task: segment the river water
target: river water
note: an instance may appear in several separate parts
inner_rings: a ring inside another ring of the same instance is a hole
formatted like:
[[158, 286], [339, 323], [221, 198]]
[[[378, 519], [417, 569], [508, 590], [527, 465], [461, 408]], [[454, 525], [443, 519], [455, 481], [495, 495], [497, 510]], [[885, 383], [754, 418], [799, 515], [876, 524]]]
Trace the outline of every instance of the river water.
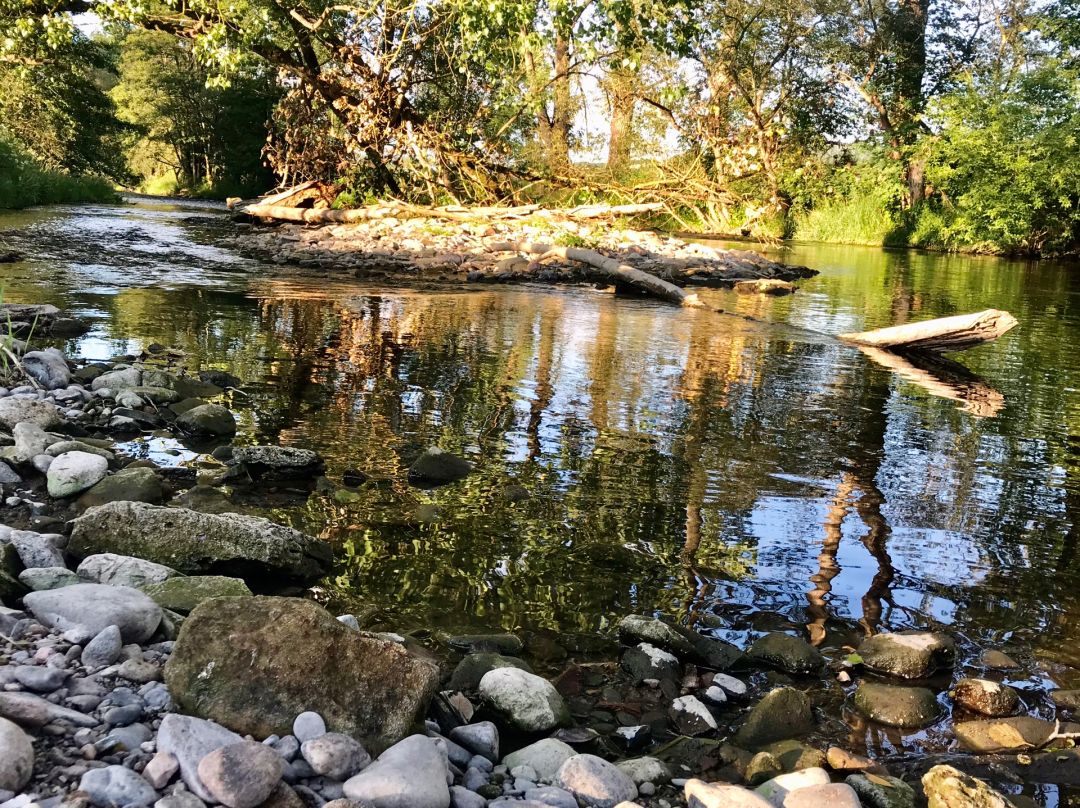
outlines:
[[[185, 350], [190, 368], [224, 368], [249, 382], [229, 403], [239, 414], [239, 442], [272, 442], [315, 449], [326, 457], [331, 480], [354, 467], [377, 479], [345, 494], [317, 493], [294, 504], [267, 504], [264, 513], [337, 543], [339, 566], [319, 597], [393, 627], [550, 632], [586, 643], [627, 612], [668, 612], [740, 643], [761, 629], [800, 628], [810, 640], [835, 648], [875, 630], [947, 625], [966, 649], [1000, 647], [1025, 663], [1019, 685], [1080, 686], [1080, 396], [1080, 266], [811, 244], [782, 249], [779, 257], [822, 271], [788, 299], [707, 292], [719, 307], [773, 322], [836, 333], [995, 307], [1011, 311], [1022, 325], [1001, 341], [956, 356], [965, 367], [936, 368], [928, 390], [924, 369], [897, 373], [830, 339], [588, 290], [503, 287], [436, 292], [378, 287], [317, 271], [261, 266], [214, 245], [227, 224], [213, 206], [142, 205], [63, 208], [0, 215], [0, 240], [27, 253], [28, 261], [0, 267], [5, 301], [50, 302], [92, 321], [91, 332], [65, 345], [76, 356], [107, 359], [155, 342]], [[406, 465], [430, 444], [467, 455], [478, 467], [464, 482], [426, 492], [406, 484]], [[198, 454], [160, 438], [131, 447], [167, 463], [193, 462]]]

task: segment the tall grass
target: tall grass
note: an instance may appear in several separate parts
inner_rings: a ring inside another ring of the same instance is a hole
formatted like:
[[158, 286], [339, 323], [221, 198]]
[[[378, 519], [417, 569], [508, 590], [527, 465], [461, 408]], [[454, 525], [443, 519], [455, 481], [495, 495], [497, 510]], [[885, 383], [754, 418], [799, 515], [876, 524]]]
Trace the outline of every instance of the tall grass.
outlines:
[[45, 204], [68, 204], [82, 202], [107, 202], [116, 201], [118, 197], [110, 182], [104, 178], [93, 176], [75, 176], [44, 169], [31, 158], [9, 142], [0, 138], [0, 208], [21, 208]]
[[795, 213], [792, 231], [793, 238], [805, 241], [878, 246], [898, 246], [904, 242], [903, 228], [895, 213], [878, 198], [870, 196], [838, 199], [812, 209]]

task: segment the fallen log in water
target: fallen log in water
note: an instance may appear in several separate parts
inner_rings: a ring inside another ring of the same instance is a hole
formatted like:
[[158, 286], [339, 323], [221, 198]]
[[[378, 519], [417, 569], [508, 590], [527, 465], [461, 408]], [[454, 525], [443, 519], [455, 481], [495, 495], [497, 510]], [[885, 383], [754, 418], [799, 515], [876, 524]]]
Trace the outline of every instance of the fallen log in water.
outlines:
[[293, 207], [260, 201], [242, 208], [242, 212], [255, 218], [319, 224], [342, 223], [354, 223], [389, 218], [430, 218], [463, 221], [515, 219], [533, 215], [551, 219], [577, 220], [634, 215], [662, 210], [662, 203], [651, 203], [611, 206], [603, 205], [590, 205], [564, 209], [546, 209], [536, 205], [509, 207], [485, 207], [469, 208], [457, 206], [427, 207], [398, 202], [342, 210]]
[[839, 334], [839, 339], [847, 342], [892, 350], [933, 352], [940, 353], [964, 350], [998, 338], [1019, 324], [1009, 312], [993, 309], [988, 309], [977, 313], [960, 315], [889, 327], [866, 332]]

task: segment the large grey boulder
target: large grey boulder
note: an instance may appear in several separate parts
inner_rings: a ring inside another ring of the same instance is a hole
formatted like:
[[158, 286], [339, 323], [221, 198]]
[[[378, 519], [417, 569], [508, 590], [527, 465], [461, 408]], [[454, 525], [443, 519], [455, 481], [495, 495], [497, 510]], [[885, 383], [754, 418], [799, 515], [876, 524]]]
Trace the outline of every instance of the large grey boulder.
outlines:
[[300, 582], [310, 582], [328, 573], [331, 569], [332, 549], [327, 543], [262, 518], [235, 514], [209, 514], [182, 508], [171, 508], [133, 502], [114, 502], [89, 509], [74, 522], [68, 551], [78, 557], [99, 553], [112, 553], [133, 556], [160, 563], [187, 574], [214, 573], [220, 571], [228, 575], [247, 578], [272, 577]]
[[49, 348], [39, 351], [31, 351], [24, 354], [22, 358], [23, 370], [46, 389], [54, 390], [66, 387], [71, 383], [71, 373], [63, 354], [57, 348]]
[[236, 432], [236, 425], [233, 413], [223, 406], [218, 404], [207, 404], [198, 406], [186, 411], [177, 418], [176, 425], [189, 434], [203, 436], [233, 436]]
[[743, 748], [756, 749], [770, 743], [810, 732], [815, 726], [809, 697], [805, 693], [790, 687], [782, 686], [769, 691], [749, 712], [735, 736], [735, 743]]
[[164, 499], [164, 491], [161, 479], [153, 469], [140, 467], [124, 469], [106, 477], [82, 494], [76, 502], [76, 507], [81, 511], [96, 506], [116, 501], [136, 501], [159, 505]]
[[65, 537], [58, 534], [42, 534], [32, 531], [12, 530], [9, 537], [10, 542], [18, 554], [24, 568], [65, 567], [61, 548]]
[[0, 424], [11, 430], [18, 424], [24, 422], [29, 422], [45, 430], [53, 429], [61, 424], [60, 411], [56, 406], [48, 402], [32, 398], [7, 397], [0, 400]]
[[103, 553], [86, 556], [78, 566], [77, 574], [84, 581], [115, 586], [125, 586], [141, 590], [149, 584], [159, 583], [179, 574], [175, 569], [139, 558], [111, 553]]
[[865, 667], [876, 672], [904, 678], [925, 678], [941, 667], [950, 665], [955, 655], [955, 642], [947, 635], [937, 632], [904, 631], [904, 632], [878, 634], [863, 641], [857, 650]]
[[232, 477], [245, 473], [254, 478], [286, 479], [319, 475], [324, 467], [324, 460], [314, 451], [300, 448], [268, 445], [234, 447], [231, 463], [235, 466]]
[[50, 464], [46, 475], [48, 494], [55, 498], [69, 497], [82, 492], [103, 480], [108, 471], [108, 461], [99, 455], [81, 451], [70, 451], [60, 455]]
[[932, 724], [941, 717], [941, 711], [933, 692], [926, 688], [890, 685], [877, 682], [861, 681], [853, 696], [853, 703], [860, 713], [870, 719], [889, 726], [912, 728], [920, 728]]
[[567, 760], [577, 754], [574, 748], [562, 741], [555, 738], [545, 738], [508, 755], [503, 759], [503, 763], [509, 770], [519, 766], [528, 766], [536, 772], [540, 781], [549, 782], [554, 778], [561, 767]]
[[142, 373], [139, 369], [128, 367], [104, 373], [95, 378], [91, 383], [91, 390], [107, 389], [114, 392], [125, 389], [140, 386], [142, 382]]
[[433, 740], [421, 735], [412, 735], [384, 751], [376, 761], [344, 784], [345, 797], [363, 804], [370, 804], [382, 808], [448, 808], [450, 804], [450, 791], [447, 783], [448, 763], [446, 750]]
[[154, 601], [141, 592], [127, 587], [116, 587], [97, 584], [78, 584], [57, 589], [33, 592], [24, 596], [24, 605], [43, 625], [63, 631], [81, 628], [89, 639], [110, 625], [119, 627], [124, 641], [130, 643], [145, 642], [155, 633], [162, 618], [162, 610]]
[[402, 739], [423, 714], [438, 685], [439, 669], [434, 661], [414, 655], [401, 644], [364, 635], [344, 625], [316, 603], [298, 598], [247, 597], [216, 598], [196, 607], [184, 623], [165, 669], [165, 680], [177, 705], [186, 712], [215, 720], [237, 732], [260, 738], [291, 733], [295, 717], [307, 710], [318, 712], [329, 730], [354, 737], [369, 749], [381, 749]]

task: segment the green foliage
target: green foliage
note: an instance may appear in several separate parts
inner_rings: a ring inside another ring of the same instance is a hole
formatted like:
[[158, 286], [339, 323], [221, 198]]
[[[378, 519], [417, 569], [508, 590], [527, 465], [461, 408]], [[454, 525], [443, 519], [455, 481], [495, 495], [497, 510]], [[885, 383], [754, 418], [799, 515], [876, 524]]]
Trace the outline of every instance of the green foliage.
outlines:
[[118, 198], [110, 182], [104, 178], [93, 176], [77, 176], [45, 169], [9, 140], [0, 137], [0, 208], [19, 208], [47, 204], [69, 204], [81, 202], [115, 202]]

